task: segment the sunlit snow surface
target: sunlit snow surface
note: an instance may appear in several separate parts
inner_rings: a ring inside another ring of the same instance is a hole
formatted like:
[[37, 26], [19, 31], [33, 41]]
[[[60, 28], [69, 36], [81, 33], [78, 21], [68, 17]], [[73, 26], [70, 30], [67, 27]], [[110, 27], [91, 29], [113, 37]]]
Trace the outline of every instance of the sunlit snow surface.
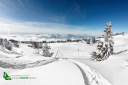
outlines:
[[[10, 54], [2, 50], [0, 50], [0, 60], [4, 60], [5, 62], [12, 63], [16, 63], [14, 62], [21, 63], [26, 63], [35, 62], [40, 60], [44, 60], [46, 61], [54, 59], [54, 57], [60, 58], [62, 58], [58, 60], [47, 64], [31, 68], [22, 69], [13, 69], [9, 68], [5, 69], [6, 68], [0, 68], [0, 85], [127, 85], [128, 83], [128, 57], [128, 51], [116, 55], [112, 55], [107, 59], [109, 60], [101, 61], [102, 62], [92, 61], [90, 58], [90, 53], [96, 49], [97, 44], [89, 44], [89, 45], [83, 42], [74, 43], [70, 42], [72, 43], [52, 43], [48, 44], [51, 48], [50, 52], [54, 52], [54, 54], [52, 58], [48, 57], [44, 57], [42, 56], [42, 52], [40, 49], [40, 54], [36, 54], [34, 49], [29, 47], [28, 48], [26, 44], [21, 44], [19, 49], [17, 49], [19, 53], [22, 52], [22, 56], [18, 58], [14, 58], [20, 55], [16, 54]], [[122, 35], [114, 36], [114, 43], [115, 41], [114, 50], [116, 52], [120, 52], [120, 51], [128, 49], [128, 35], [126, 34], [127, 35]], [[4, 71], [8, 73], [10, 75], [28, 75], [36, 77], [36, 79], [30, 80], [31, 79], [26, 80], [14, 79], [10, 81], [7, 81], [3, 79], [3, 73]]]
[[[27, 69], [22, 70], [17, 72], [13, 72], [12, 75], [28, 75], [36, 77], [36, 79], [30, 79], [26, 80], [14, 79], [10, 81], [6, 81], [3, 79], [2, 78], [0, 84], [3, 85], [33, 85], [52, 85], [50, 84], [59, 85], [110, 85], [102, 76], [95, 71], [90, 68], [89, 67], [85, 65], [74, 61], [60, 60], [61, 61], [57, 61], [53, 63], [51, 63], [47, 65], [39, 67]], [[75, 63], [72, 63], [73, 62]]]

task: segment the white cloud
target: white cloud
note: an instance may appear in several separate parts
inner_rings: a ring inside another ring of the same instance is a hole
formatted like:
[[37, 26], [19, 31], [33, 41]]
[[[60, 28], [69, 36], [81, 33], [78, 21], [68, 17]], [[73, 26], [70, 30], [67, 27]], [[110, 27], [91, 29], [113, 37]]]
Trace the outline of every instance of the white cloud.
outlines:
[[61, 24], [55, 23], [51, 23], [35, 22], [23, 22], [19, 21], [7, 20], [3, 20], [1, 21], [0, 22], [0, 33], [58, 33], [67, 34], [65, 33], [70, 34], [68, 33], [73, 34], [96, 34], [96, 30], [90, 30], [84, 27], [74, 26]]

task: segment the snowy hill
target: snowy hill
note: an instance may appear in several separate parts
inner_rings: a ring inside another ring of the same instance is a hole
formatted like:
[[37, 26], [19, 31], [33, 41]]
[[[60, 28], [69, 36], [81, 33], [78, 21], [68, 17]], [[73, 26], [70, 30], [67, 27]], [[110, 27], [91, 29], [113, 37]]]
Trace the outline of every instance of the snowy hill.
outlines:
[[[12, 79], [11, 81], [7, 81], [3, 79], [1, 80], [0, 84], [3, 85], [53, 85], [51, 84], [56, 85], [112, 85], [107, 82], [109, 81], [107, 81], [99, 74], [98, 73], [87, 66], [85, 65], [74, 61], [74, 63], [71, 62], [66, 60], [59, 60], [61, 61], [57, 61], [47, 65], [40, 67], [33, 68], [22, 70], [18, 72], [10, 74], [11, 75], [29, 75], [33, 77], [36, 77], [36, 79], [29, 79], [25, 80], [19, 79]], [[82, 73], [86, 73], [85, 75]], [[88, 74], [89, 73], [91, 74]]]
[[[12, 56], [12, 54], [8, 54], [2, 50], [0, 50], [1, 56], [0, 54], [0, 59], [2, 62], [6, 62], [6, 64], [20, 65], [25, 64], [26, 66], [25, 68], [21, 70], [17, 68], [16, 69], [10, 68], [0, 67], [0, 75], [4, 75], [3, 74], [3, 72], [7, 72], [9, 76], [14, 75], [29, 75], [37, 78], [32, 80], [30, 79], [25, 80], [21, 79], [14, 79], [10, 81], [6, 81], [0, 76], [0, 85], [21, 85], [25, 84], [28, 85], [32, 85], [39, 84], [36, 82], [38, 82], [44, 85], [52, 85], [50, 84], [59, 85], [112, 85], [127, 85], [128, 83], [127, 79], [128, 77], [128, 51], [123, 51], [128, 49], [128, 34], [124, 34], [126, 35], [118, 35], [113, 37], [114, 39], [114, 52], [119, 54], [113, 55], [111, 55], [107, 60], [99, 62], [97, 61], [92, 61], [90, 58], [90, 53], [96, 49], [97, 43], [93, 44], [87, 44], [84, 42], [80, 42], [60, 43], [50, 43], [48, 44], [51, 48], [50, 52], [54, 52], [54, 55], [51, 57], [46, 57], [42, 56], [42, 52], [41, 48], [38, 55], [35, 49], [28, 47], [28, 44], [20, 44], [20, 48], [22, 52], [23, 52], [21, 57], [17, 58], [13, 57], [14, 58], [8, 58], [2, 55], [11, 56]], [[60, 58], [58, 62], [56, 58]], [[19, 64], [14, 64], [17, 63]], [[18, 84], [16, 83], [19, 82]]]

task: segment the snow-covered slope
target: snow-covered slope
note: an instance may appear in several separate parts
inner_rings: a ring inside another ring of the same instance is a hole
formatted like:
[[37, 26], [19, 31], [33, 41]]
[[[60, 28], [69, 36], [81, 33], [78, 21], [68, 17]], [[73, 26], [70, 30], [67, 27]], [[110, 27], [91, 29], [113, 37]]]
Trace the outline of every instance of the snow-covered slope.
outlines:
[[[119, 54], [113, 55], [112, 55], [106, 60], [101, 62], [91, 61], [90, 59], [86, 59], [80, 58], [74, 59], [78, 61], [86, 64], [93, 68], [98, 72], [113, 85], [127, 85], [128, 83], [128, 66], [127, 68], [128, 62], [127, 63], [128, 57], [128, 51], [126, 51]], [[125, 35], [120, 35], [114, 36], [114, 43], [115, 41], [114, 48], [114, 52], [118, 53], [119, 52], [123, 50], [124, 50], [128, 49], [128, 36], [127, 34]]]
[[[0, 85], [17, 85], [17, 81], [19, 85], [33, 85], [38, 84], [37, 82], [41, 83], [43, 85], [51, 85], [51, 83], [54, 85], [109, 85], [108, 81], [109, 82], [113, 85], [127, 85], [128, 83], [128, 79], [127, 81], [128, 75], [128, 51], [125, 51], [121, 53], [118, 53], [124, 50], [128, 49], [128, 34], [124, 35], [118, 35], [113, 37], [114, 39], [114, 52], [120, 54], [112, 55], [107, 59], [107, 60], [99, 62], [95, 61], [92, 61], [90, 58], [90, 53], [96, 49], [97, 44], [87, 44], [83, 42], [73, 43], [74, 42], [68, 43], [50, 43], [48, 44], [51, 48], [50, 52], [54, 52], [54, 55], [51, 57], [46, 57], [42, 56], [42, 50], [40, 50], [40, 54], [37, 54], [33, 48], [27, 46], [27, 44], [22, 44], [21, 43], [20, 48], [23, 52], [23, 56], [18, 58], [19, 59], [11, 59], [9, 60], [13, 63], [14, 61], [18, 62], [25, 61], [25, 63], [31, 62], [32, 63], [37, 61], [44, 60], [54, 59], [54, 57], [58, 57], [61, 58], [60, 61], [56, 61], [46, 65], [22, 70], [17, 70], [12, 71], [12, 69], [6, 69], [0, 68], [0, 75], [3, 75], [4, 70], [5, 71], [9, 73], [9, 75], [18, 75], [22, 74], [25, 75], [29, 75], [33, 77], [35, 77], [38, 79], [28, 80], [30, 79], [26, 80], [15, 79], [10, 81], [6, 81], [3, 79], [0, 80]], [[3, 57], [5, 60], [6, 58], [5, 56], [1, 56], [1, 61]], [[0, 51], [2, 55], [3, 51]]]
[[19, 56], [23, 56], [21, 54], [16, 52], [17, 51], [13, 51], [13, 50], [17, 50], [15, 49], [16, 48], [12, 49], [12, 51], [10, 51], [1, 46], [0, 47], [0, 59], [2, 57], [6, 58], [4, 57], [9, 58], [13, 58]]
[[50, 48], [54, 48], [50, 50], [54, 52], [58, 51], [58, 55], [59, 53], [58, 57], [71, 58], [90, 58], [90, 53], [96, 49], [96, 44], [88, 44], [82, 42], [78, 43], [62, 43], [64, 44], [60, 43], [56, 43], [48, 44], [52, 47]]
[[[112, 85], [110, 84], [99, 74], [95, 71], [93, 70], [89, 67], [85, 65], [78, 62], [73, 61], [72, 62], [70, 61], [64, 60], [59, 60], [61, 61], [57, 61], [47, 65], [39, 67], [27, 69], [22, 70], [15, 73], [15, 72], [11, 74], [10, 73], [10, 77], [12, 75], [28, 75], [32, 77], [34, 77], [37, 79], [29, 79], [25, 80], [21, 79], [12, 79], [11, 81], [7, 81], [3, 79], [0, 80], [0, 85]], [[73, 62], [75, 62], [73, 63], [72, 63]]]
[[93, 69], [86, 65], [82, 63], [76, 61], [70, 60], [72, 62], [80, 69], [82, 74], [85, 81], [85, 84], [88, 85], [112, 85], [98, 73]]

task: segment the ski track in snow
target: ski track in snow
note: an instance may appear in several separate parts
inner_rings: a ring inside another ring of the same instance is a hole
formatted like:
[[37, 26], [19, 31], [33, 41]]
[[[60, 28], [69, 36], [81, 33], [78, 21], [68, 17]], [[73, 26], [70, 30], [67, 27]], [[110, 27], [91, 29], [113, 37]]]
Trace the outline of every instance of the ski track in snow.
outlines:
[[72, 60], [67, 59], [76, 65], [79, 69], [81, 72], [82, 73], [85, 85], [112, 85], [98, 73], [94, 70], [88, 66], [79, 62]]
[[85, 85], [90, 85], [89, 82], [89, 81], [87, 77], [85, 72], [84, 71], [80, 66], [75, 63], [74, 63], [80, 70], [83, 76], [84, 81]]

